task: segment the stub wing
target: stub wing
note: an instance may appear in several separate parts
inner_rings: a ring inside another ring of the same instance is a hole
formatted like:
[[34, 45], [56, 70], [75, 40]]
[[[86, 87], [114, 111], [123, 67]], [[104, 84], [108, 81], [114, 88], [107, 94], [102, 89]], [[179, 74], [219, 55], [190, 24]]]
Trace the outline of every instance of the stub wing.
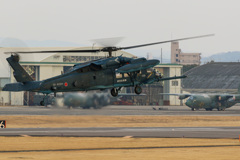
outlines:
[[162, 78], [158, 81], [170, 80], [175, 79], [180, 79], [188, 77], [185, 75], [182, 76], [178, 76], [170, 77]]

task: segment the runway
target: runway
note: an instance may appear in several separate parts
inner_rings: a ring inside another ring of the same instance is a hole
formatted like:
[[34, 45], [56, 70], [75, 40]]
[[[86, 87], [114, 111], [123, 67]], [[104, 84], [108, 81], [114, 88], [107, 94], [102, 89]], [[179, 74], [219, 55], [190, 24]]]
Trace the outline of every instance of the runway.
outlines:
[[[180, 116], [191, 116], [189, 115], [196, 116], [240, 116], [240, 106], [234, 106], [225, 110], [226, 111], [216, 111], [218, 110], [208, 111], [202, 110], [196, 111], [192, 111], [186, 106], [157, 106], [159, 107], [153, 106], [121, 106], [113, 105], [115, 106], [110, 106], [104, 107], [101, 109], [84, 109], [78, 108], [70, 109], [64, 108], [48, 107], [48, 108], [40, 106], [20, 107], [13, 107], [15, 106], [7, 107], [0, 107], [0, 115], [114, 115], [149, 115], [160, 115], [167, 116], [165, 115]], [[152, 109], [155, 108], [156, 110]]]
[[240, 127], [135, 127], [128, 128], [116, 127], [111, 127], [107, 128], [12, 128], [0, 129], [0, 136], [20, 136], [24, 135], [33, 136], [58, 136], [69, 137], [67, 136], [74, 137], [124, 137], [129, 136], [138, 138], [142, 137], [143, 138], [238, 138], [240, 134]]

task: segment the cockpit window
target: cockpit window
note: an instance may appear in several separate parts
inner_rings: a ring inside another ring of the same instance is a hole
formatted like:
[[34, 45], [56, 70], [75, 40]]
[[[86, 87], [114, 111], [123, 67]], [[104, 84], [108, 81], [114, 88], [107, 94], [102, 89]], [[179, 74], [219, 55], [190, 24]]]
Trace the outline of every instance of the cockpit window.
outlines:
[[162, 76], [160, 72], [156, 71], [155, 75], [158, 76]]
[[124, 78], [122, 77], [123, 75], [119, 73], [118, 73], [116, 73], [116, 77], [117, 79], [120, 78]]
[[192, 100], [194, 99], [193, 96], [190, 96], [189, 99]]
[[153, 68], [148, 68], [147, 71], [147, 73], [151, 73], [155, 71], [154, 70]]
[[126, 73], [124, 73], [123, 76], [125, 78], [129, 77], [130, 76]]

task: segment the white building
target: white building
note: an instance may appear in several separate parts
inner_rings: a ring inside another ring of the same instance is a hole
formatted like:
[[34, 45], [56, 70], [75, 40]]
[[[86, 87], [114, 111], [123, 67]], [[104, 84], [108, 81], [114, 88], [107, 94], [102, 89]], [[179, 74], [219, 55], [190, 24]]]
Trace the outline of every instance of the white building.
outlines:
[[201, 63], [201, 53], [183, 53], [181, 49], [179, 47], [179, 42], [176, 41], [171, 43], [171, 63], [186, 65], [200, 65]]
[[[177, 64], [160, 64], [155, 67], [159, 72], [163, 74], [164, 77], [168, 77], [181, 76], [182, 74], [182, 67], [184, 66]], [[163, 81], [163, 93], [171, 93], [169, 94], [177, 93], [181, 93], [182, 89], [181, 87], [182, 79], [173, 79], [175, 80]], [[177, 96], [174, 96], [164, 95], [163, 98], [164, 105], [180, 105], [180, 101]]]

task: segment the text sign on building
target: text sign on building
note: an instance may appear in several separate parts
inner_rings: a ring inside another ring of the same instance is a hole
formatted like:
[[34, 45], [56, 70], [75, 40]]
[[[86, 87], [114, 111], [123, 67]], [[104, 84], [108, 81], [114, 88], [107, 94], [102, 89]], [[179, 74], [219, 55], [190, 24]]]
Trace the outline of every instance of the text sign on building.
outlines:
[[0, 128], [6, 128], [6, 121], [4, 120], [0, 120]]

